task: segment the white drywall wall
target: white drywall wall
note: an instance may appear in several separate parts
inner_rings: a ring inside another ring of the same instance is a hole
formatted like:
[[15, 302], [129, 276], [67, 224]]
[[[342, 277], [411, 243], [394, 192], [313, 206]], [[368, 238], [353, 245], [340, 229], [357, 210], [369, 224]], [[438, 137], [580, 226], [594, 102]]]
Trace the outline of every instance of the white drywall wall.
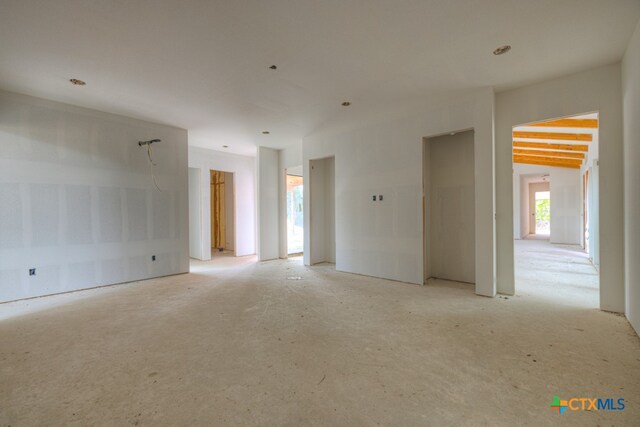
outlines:
[[210, 169], [234, 173], [235, 215], [235, 256], [241, 256], [252, 255], [256, 253], [256, 215], [255, 158], [227, 153], [196, 147], [189, 147], [189, 167], [199, 169], [201, 180], [202, 255], [200, 259], [207, 260], [211, 259], [211, 244]]
[[188, 168], [189, 194], [189, 253], [190, 257], [198, 259], [203, 259], [202, 250], [202, 225], [201, 192], [201, 186], [202, 184], [200, 175], [201, 171], [199, 168]]
[[302, 176], [303, 172], [302, 163], [302, 152], [301, 143], [300, 143], [285, 149], [279, 150], [278, 191], [278, 211], [279, 233], [279, 258], [288, 258], [287, 234], [286, 186], [286, 174], [290, 173]]
[[601, 237], [600, 232], [600, 215], [599, 211], [600, 207], [599, 184], [599, 168], [596, 162], [592, 167], [589, 168], [589, 198], [588, 202], [589, 216], [588, 214], [589, 222], [589, 254], [592, 261], [599, 270], [600, 264], [600, 241]]
[[607, 66], [496, 94], [496, 191], [498, 258], [498, 292], [514, 294], [513, 233], [512, 127], [521, 124], [584, 113], [598, 111], [600, 120], [599, 139], [602, 143], [599, 151], [600, 179], [600, 236], [601, 271], [600, 301], [601, 309], [618, 312], [624, 311], [624, 257], [623, 232], [622, 113], [621, 81], [620, 64]]
[[234, 186], [233, 173], [229, 172], [225, 172], [225, 250], [235, 250], [234, 241], [235, 222], [234, 205]]
[[[307, 182], [309, 198], [309, 203], [304, 204], [310, 208], [306, 211], [309, 217], [309, 243], [308, 247], [309, 257], [309, 262], [311, 265], [325, 261], [325, 205], [325, 163], [321, 160], [311, 160], [310, 162]], [[305, 255], [307, 251], [306, 239], [305, 240]], [[305, 215], [305, 230], [307, 221]]]
[[[529, 205], [530, 201], [529, 196], [529, 182], [527, 178], [517, 174], [514, 174], [519, 177], [520, 199], [519, 209], [520, 215], [515, 214], [513, 219], [520, 218], [519, 225], [519, 238], [522, 239], [529, 235], [530, 230], [529, 215]], [[514, 191], [517, 191], [518, 187], [514, 187]]]
[[[624, 209], [625, 253], [626, 313], [627, 317], [638, 334], [640, 334], [640, 221], [638, 217], [640, 213], [640, 71], [640, 21], [631, 39], [622, 63], [622, 83], [624, 118], [624, 180], [625, 204]], [[600, 197], [606, 196], [604, 188]], [[604, 263], [605, 254], [603, 249], [602, 258]], [[601, 168], [601, 173], [605, 172]]]
[[325, 235], [324, 239], [325, 243], [324, 253], [326, 262], [335, 263], [336, 261], [335, 243], [336, 245], [335, 235], [335, 159], [332, 157], [322, 160], [324, 165], [324, 192], [324, 231]]
[[427, 165], [429, 165], [431, 160], [429, 138], [423, 138], [423, 151], [422, 162], [423, 166], [422, 177], [422, 183], [423, 187], [421, 204], [423, 216], [423, 231], [423, 283], [426, 283], [427, 280], [432, 277], [431, 272], [431, 262], [429, 261], [431, 257], [431, 246], [429, 241], [431, 233], [431, 227], [430, 210], [431, 202], [430, 198], [431, 192], [427, 190], [431, 188], [431, 175], [426, 169]]
[[[309, 160], [335, 155], [336, 266], [338, 270], [421, 284], [424, 278], [423, 260], [422, 161], [423, 138], [466, 129], [474, 129], [475, 174], [476, 294], [495, 296], [493, 137], [493, 91], [488, 88], [438, 97], [423, 98], [395, 105], [386, 105], [379, 111], [360, 113], [359, 108], [352, 108], [319, 128], [303, 140], [304, 177], [308, 176]], [[308, 249], [308, 214], [305, 218], [305, 264], [309, 264]], [[383, 194], [386, 200], [381, 204], [371, 203], [372, 194]], [[305, 188], [305, 209], [308, 210], [308, 184]]]
[[582, 213], [580, 171], [579, 169], [560, 168], [552, 167], [550, 174], [551, 209], [550, 240], [551, 243], [576, 245], [581, 245]]
[[429, 163], [425, 164], [425, 174], [430, 176], [430, 185], [426, 190], [429, 194], [429, 202], [426, 216], [429, 232], [426, 236], [429, 247], [429, 256], [425, 259], [432, 277], [471, 283], [475, 283], [475, 274], [474, 169], [473, 131], [464, 132], [427, 139], [429, 158]]
[[275, 259], [279, 257], [280, 244], [279, 223], [279, 150], [263, 147], [258, 147], [257, 170], [258, 182], [257, 180], [258, 194], [258, 259], [262, 261]]
[[[0, 302], [186, 272], [189, 268], [187, 134], [184, 130], [7, 92], [0, 92]], [[163, 191], [157, 191], [152, 181], [146, 149], [138, 146], [137, 141], [156, 138], [163, 140], [153, 145], [156, 178]], [[36, 276], [28, 276], [29, 268], [36, 268]]]

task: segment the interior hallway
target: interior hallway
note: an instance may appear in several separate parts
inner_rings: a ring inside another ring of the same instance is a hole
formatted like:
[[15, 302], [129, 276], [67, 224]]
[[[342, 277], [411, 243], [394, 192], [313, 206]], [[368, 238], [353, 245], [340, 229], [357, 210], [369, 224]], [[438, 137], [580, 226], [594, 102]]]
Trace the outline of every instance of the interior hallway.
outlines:
[[598, 272], [589, 259], [588, 255], [579, 246], [551, 244], [548, 240], [541, 239], [533, 235], [524, 240], [516, 240], [514, 253], [515, 257], [515, 267], [516, 293], [520, 296], [544, 300], [556, 304], [568, 305], [578, 307], [599, 309], [599, 277]]
[[[563, 425], [607, 424], [630, 425], [640, 419], [637, 398], [640, 394], [640, 342], [625, 318], [597, 310], [581, 288], [567, 286], [562, 299], [550, 300], [548, 291], [537, 292], [546, 280], [518, 255], [518, 296], [491, 298], [476, 297], [471, 286], [435, 280], [425, 287], [336, 272], [332, 266], [304, 267], [299, 259], [257, 263], [254, 257], [220, 259], [192, 264], [192, 273], [123, 285], [0, 305], [0, 425], [134, 424], [329, 425], [544, 425], [558, 422], [559, 415], [548, 408], [553, 396], [626, 397], [627, 410], [614, 412], [568, 412], [561, 416]], [[580, 263], [559, 257], [556, 264], [547, 259], [548, 273], [558, 278], [555, 265], [573, 265], [575, 273], [590, 278]], [[518, 251], [540, 251], [539, 242], [522, 242]], [[551, 254], [538, 252], [541, 260]]]

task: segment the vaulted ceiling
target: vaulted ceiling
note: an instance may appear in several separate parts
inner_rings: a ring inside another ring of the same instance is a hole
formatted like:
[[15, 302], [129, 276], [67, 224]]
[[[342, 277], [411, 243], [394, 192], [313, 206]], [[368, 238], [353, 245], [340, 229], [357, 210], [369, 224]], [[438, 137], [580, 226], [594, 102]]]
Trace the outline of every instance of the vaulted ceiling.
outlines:
[[[216, 149], [228, 144], [231, 153], [253, 154], [257, 145], [282, 148], [296, 142], [325, 123], [352, 110], [433, 94], [489, 86], [501, 90], [619, 61], [640, 15], [640, 1], [634, 0], [227, 0], [5, 0], [0, 3], [0, 88], [189, 129], [189, 144]], [[507, 43], [514, 47], [507, 55], [494, 56], [491, 51]], [[87, 86], [71, 86], [69, 78], [85, 79]], [[340, 106], [347, 99], [351, 107]]]

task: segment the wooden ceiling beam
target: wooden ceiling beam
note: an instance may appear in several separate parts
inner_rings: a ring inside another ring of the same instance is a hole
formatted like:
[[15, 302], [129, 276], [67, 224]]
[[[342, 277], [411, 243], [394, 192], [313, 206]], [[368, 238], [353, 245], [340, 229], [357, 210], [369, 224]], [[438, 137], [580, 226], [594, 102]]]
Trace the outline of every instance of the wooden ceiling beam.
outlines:
[[599, 124], [597, 119], [575, 119], [567, 118], [565, 119], [560, 119], [547, 121], [524, 125], [524, 126], [547, 127], [553, 127], [576, 128], [586, 128], [597, 129]]
[[550, 150], [558, 150], [578, 152], [588, 152], [588, 145], [582, 144], [561, 144], [551, 143], [531, 142], [527, 142], [513, 141], [513, 148], [534, 148]]
[[566, 152], [562, 151], [540, 150], [529, 149], [513, 148], [513, 154], [516, 155], [542, 156], [547, 157], [567, 158], [572, 159], [578, 159], [582, 160], [586, 156], [581, 152]]
[[513, 158], [514, 163], [539, 165], [557, 167], [561, 167], [579, 169], [582, 164], [582, 160], [570, 159], [563, 159], [553, 158], [534, 156], [530, 156], [514, 155]]
[[585, 141], [589, 142], [592, 141], [592, 134], [569, 133], [565, 133], [557, 132], [559, 133], [549, 132], [539, 132], [517, 131], [513, 131], [513, 138], [534, 139], [560, 140], [573, 141]]

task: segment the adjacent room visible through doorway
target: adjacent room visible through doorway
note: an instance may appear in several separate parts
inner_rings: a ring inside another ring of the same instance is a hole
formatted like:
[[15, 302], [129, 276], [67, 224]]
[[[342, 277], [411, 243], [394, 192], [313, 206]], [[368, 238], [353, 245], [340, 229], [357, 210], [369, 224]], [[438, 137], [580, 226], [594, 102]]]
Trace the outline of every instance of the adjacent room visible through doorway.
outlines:
[[513, 127], [513, 139], [515, 268], [516, 290], [518, 294], [526, 294], [549, 299], [567, 298], [585, 307], [599, 307], [598, 204], [598, 138], [599, 120], [597, 112], [575, 116], [549, 120]]
[[549, 174], [538, 175], [538, 173], [533, 175], [523, 175], [521, 179], [526, 187], [522, 194], [529, 196], [523, 198], [523, 208], [528, 215], [527, 223], [528, 231], [527, 239], [549, 240], [551, 223], [550, 210], [550, 203], [551, 199], [550, 192], [550, 179]]
[[304, 248], [304, 236], [303, 197], [303, 176], [287, 173], [286, 178], [286, 196], [287, 252], [288, 255], [302, 255]]
[[535, 205], [535, 210], [534, 214], [535, 220], [535, 235], [548, 236], [550, 232], [550, 191], [538, 191], [534, 193]]
[[235, 229], [234, 196], [233, 173], [211, 170], [210, 175], [211, 196], [210, 200], [211, 206], [211, 257], [223, 255], [234, 255]]

